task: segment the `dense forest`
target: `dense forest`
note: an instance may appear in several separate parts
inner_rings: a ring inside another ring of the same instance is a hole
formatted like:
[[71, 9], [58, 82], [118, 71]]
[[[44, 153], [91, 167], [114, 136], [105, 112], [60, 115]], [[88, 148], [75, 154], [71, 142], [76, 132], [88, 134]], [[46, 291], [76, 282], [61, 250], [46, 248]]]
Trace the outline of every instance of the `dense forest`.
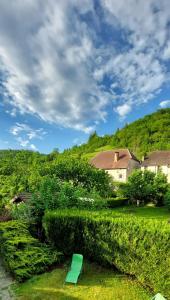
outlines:
[[128, 148], [141, 160], [142, 156], [154, 150], [170, 150], [170, 108], [162, 109], [150, 115], [146, 115], [145, 117], [138, 120], [126, 126], [121, 130], [117, 129], [116, 133], [112, 135], [106, 135], [100, 138], [95, 131], [92, 135], [91, 134], [87, 143], [80, 146], [75, 146], [72, 148], [64, 151], [65, 154], [78, 154], [88, 158], [92, 157], [96, 154], [94, 153], [104, 150], [116, 148]]

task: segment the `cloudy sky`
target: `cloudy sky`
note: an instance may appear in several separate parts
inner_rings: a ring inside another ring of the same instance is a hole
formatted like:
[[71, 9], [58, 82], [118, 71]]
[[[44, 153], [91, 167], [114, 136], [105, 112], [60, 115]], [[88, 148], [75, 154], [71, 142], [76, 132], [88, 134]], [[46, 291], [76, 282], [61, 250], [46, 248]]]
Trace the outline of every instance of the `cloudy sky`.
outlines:
[[25, 148], [47, 153], [56, 147], [61, 150], [86, 141], [90, 133], [97, 129], [99, 135], [114, 133], [117, 128], [121, 128], [126, 123], [131, 122], [144, 115], [165, 107], [170, 107], [170, 0], [164, 0], [43, 0], [0, 0], [0, 148]]

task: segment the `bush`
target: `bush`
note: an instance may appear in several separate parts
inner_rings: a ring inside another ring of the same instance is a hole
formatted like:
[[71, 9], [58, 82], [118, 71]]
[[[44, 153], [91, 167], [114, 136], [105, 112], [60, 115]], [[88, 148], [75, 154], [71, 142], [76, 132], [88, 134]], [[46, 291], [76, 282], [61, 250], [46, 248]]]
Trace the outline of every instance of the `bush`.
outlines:
[[139, 201], [139, 204], [147, 204], [147, 203], [152, 201], [154, 203], [158, 206], [162, 206], [163, 204], [165, 194], [168, 188], [168, 185], [166, 176], [160, 172], [158, 174], [154, 174], [153, 172], [146, 170], [144, 172], [140, 170], [135, 170], [128, 178], [128, 182], [120, 187], [122, 194], [122, 195], [128, 199], [129, 203], [133, 204], [137, 204]]
[[153, 189], [154, 191], [153, 196], [154, 204], [155, 202], [157, 206], [162, 206], [164, 205], [164, 201], [165, 195], [168, 189], [167, 176], [160, 172], [159, 171], [155, 177], [154, 178]]
[[169, 262], [170, 258], [170, 245], [169, 225], [164, 221], [138, 219], [134, 217], [127, 216], [126, 218], [111, 214], [107, 217], [106, 213], [93, 212], [68, 210], [62, 210], [64, 211], [47, 212], [44, 218], [44, 228], [49, 241], [58, 249], [63, 251], [66, 255], [70, 255], [75, 252], [81, 253], [86, 257], [105, 265], [114, 266], [122, 272], [136, 276], [140, 282], [152, 288], [156, 291], [160, 291], [168, 296], [170, 290], [168, 286], [170, 278], [170, 266]]
[[26, 224], [22, 222], [11, 221], [4, 223], [0, 223], [0, 252], [2, 256], [5, 265], [18, 281], [22, 281], [32, 276], [43, 272], [48, 269], [48, 267], [55, 263], [59, 262], [61, 258], [61, 253], [44, 244], [42, 244], [36, 239], [31, 236], [29, 232]]
[[164, 200], [165, 207], [166, 206], [169, 210], [170, 208], [170, 187], [165, 195]]
[[118, 197], [114, 198], [110, 198], [106, 199], [107, 207], [109, 208], [113, 208], [125, 206], [127, 203], [127, 198], [123, 198]]
[[34, 193], [31, 200], [26, 203], [22, 203], [18, 205], [13, 205], [12, 210], [12, 215], [14, 219], [25, 220], [31, 223], [35, 223], [41, 227], [41, 223], [45, 210], [52, 210], [60, 208], [69, 208], [94, 209], [99, 209], [105, 207], [105, 202], [101, 198], [97, 192], [93, 191], [89, 192], [85, 189], [80, 186], [74, 186], [68, 182], [63, 182], [57, 178], [44, 178], [41, 184], [38, 192]]
[[112, 193], [113, 187], [113, 183], [111, 178], [104, 170], [100, 170], [95, 168], [89, 164], [86, 160], [74, 158], [73, 158], [69, 157], [62, 157], [58, 159], [54, 168], [52, 172], [57, 177], [64, 181], [71, 181], [75, 187], [76, 186], [79, 185], [86, 189], [89, 192], [94, 189], [99, 193], [101, 197], [110, 197]]

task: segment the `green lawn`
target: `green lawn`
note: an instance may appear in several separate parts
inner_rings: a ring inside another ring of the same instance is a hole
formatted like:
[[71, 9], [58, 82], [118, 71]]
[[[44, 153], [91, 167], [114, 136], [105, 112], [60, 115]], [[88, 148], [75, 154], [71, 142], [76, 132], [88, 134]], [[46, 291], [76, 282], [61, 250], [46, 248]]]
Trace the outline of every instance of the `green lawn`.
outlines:
[[16, 299], [19, 300], [70, 300], [78, 299], [83, 300], [151, 300], [151, 294], [142, 288], [136, 281], [124, 276], [117, 273], [112, 270], [103, 268], [95, 264], [91, 264], [86, 262], [84, 266], [83, 272], [77, 285], [67, 284], [63, 286], [64, 279], [67, 273], [67, 267], [59, 268], [52, 271], [52, 272], [37, 276], [34, 277], [28, 281], [15, 287]]
[[130, 207], [127, 206], [123, 207], [114, 209], [115, 213], [116, 212], [122, 213], [128, 215], [133, 215], [137, 217], [143, 217], [151, 219], [155, 219], [166, 220], [170, 219], [170, 212], [167, 208], [161, 207]]

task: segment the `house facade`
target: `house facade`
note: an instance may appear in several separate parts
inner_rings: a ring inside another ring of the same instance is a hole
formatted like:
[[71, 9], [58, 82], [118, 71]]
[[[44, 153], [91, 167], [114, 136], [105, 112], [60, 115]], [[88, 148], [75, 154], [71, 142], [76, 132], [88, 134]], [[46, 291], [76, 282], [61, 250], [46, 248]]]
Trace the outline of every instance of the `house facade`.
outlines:
[[144, 159], [141, 165], [141, 169], [142, 171], [147, 170], [151, 171], [157, 174], [158, 172], [159, 171], [160, 171], [167, 176], [167, 180], [169, 184], [170, 182], [170, 151], [155, 151], [153, 152], [145, 158]]
[[91, 160], [91, 164], [96, 168], [105, 170], [113, 179], [114, 181], [121, 182], [126, 182], [128, 177], [131, 173], [133, 169], [140, 168], [140, 163], [134, 155], [127, 149], [117, 149], [115, 150], [111, 150], [102, 152], [98, 154]]

